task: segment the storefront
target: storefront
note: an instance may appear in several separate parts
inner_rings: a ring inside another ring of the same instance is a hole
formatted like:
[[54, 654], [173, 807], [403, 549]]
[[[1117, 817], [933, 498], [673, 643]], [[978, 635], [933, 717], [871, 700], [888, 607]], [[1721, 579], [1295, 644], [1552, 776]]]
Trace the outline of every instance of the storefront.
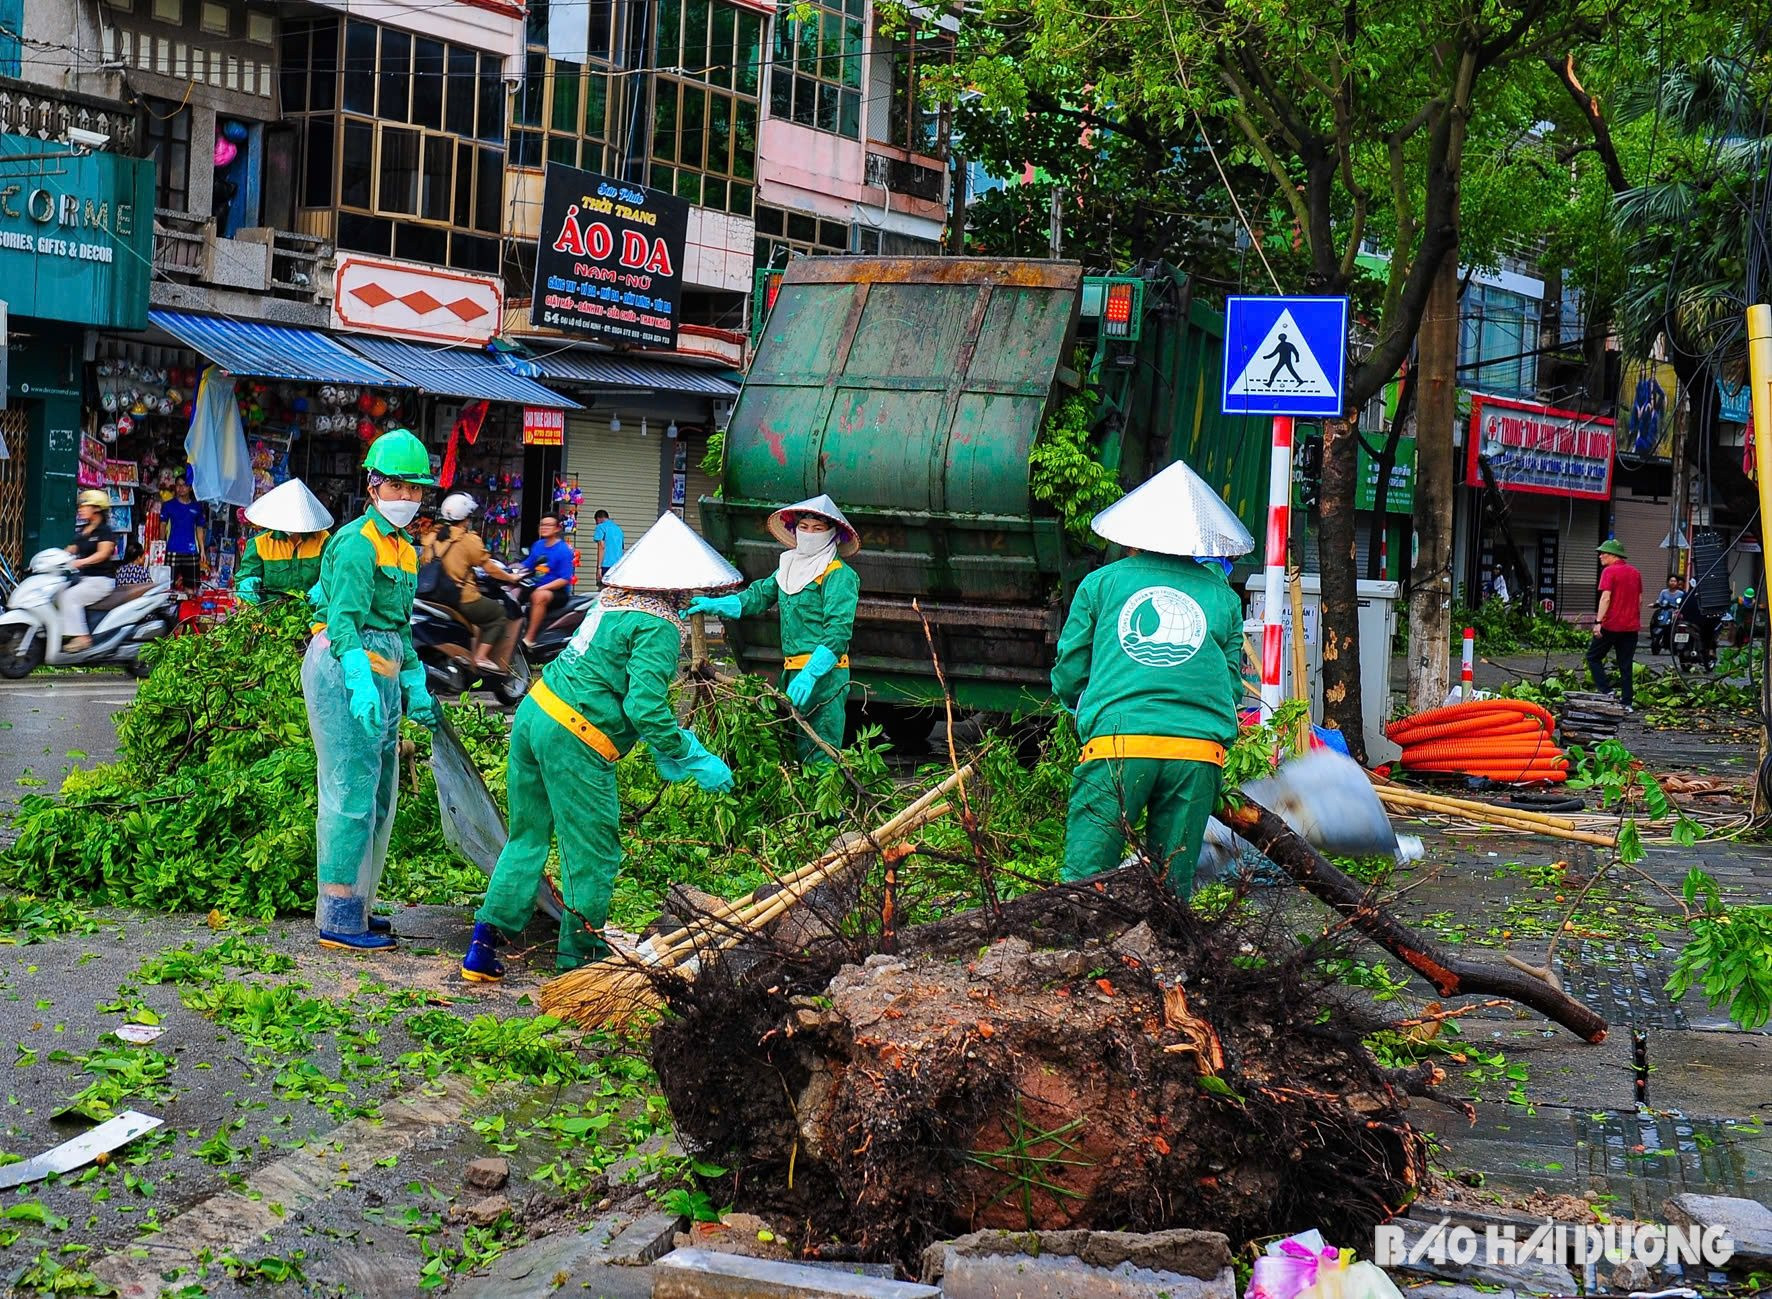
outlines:
[[1473, 394], [1466, 440], [1468, 562], [1464, 577], [1467, 602], [1492, 591], [1498, 575], [1506, 580], [1509, 597], [1518, 598], [1522, 580], [1534, 605], [1568, 619], [1591, 614], [1597, 609], [1598, 544], [1608, 537], [1615, 447], [1613, 420], [1521, 401]]
[[4, 407], [0, 425], [0, 553], [17, 568], [40, 548], [63, 545], [73, 528], [84, 435], [98, 432], [85, 408], [87, 335], [90, 330], [142, 328], [146, 322], [154, 192], [153, 162], [109, 153], [80, 153], [51, 141], [0, 135], [0, 299], [7, 307]]

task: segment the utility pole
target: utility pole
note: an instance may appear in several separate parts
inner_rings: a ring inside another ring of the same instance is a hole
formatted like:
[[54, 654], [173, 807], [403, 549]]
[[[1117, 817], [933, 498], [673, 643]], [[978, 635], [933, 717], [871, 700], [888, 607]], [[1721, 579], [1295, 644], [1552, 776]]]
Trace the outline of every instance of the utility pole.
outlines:
[[1062, 252], [1062, 204], [1063, 191], [1061, 187], [1055, 186], [1050, 195], [1049, 228], [1049, 256], [1054, 260], [1060, 259]]
[[[1756, 482], [1760, 511], [1762, 547], [1772, 535], [1766, 521], [1772, 518], [1772, 305], [1758, 304], [1747, 309], [1749, 381], [1755, 449]], [[1761, 669], [1760, 749], [1754, 789], [1753, 816], [1757, 822], [1772, 813], [1765, 790], [1768, 754], [1772, 739], [1768, 732], [1768, 704], [1772, 682], [1764, 662]]]
[[1688, 461], [1688, 441], [1691, 423], [1697, 418], [1696, 404], [1687, 394], [1687, 414], [1682, 418], [1676, 418], [1670, 452], [1672, 460], [1672, 530], [1670, 536], [1669, 572], [1662, 575], [1663, 579], [1676, 573], [1685, 576], [1687, 567], [1681, 541], [1686, 534], [1690, 480]]

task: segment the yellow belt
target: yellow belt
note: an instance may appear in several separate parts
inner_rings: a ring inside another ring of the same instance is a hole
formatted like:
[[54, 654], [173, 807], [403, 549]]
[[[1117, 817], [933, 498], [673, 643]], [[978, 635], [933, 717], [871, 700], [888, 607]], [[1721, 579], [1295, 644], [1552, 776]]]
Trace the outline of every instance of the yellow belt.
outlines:
[[1105, 759], [1178, 759], [1205, 762], [1222, 767], [1226, 756], [1224, 747], [1218, 743], [1200, 739], [1144, 735], [1113, 735], [1096, 737], [1083, 746], [1079, 761], [1086, 762]]
[[573, 709], [543, 682], [538, 680], [531, 687], [528, 697], [534, 700], [549, 717], [567, 729], [606, 760], [614, 764], [620, 758], [620, 752], [606, 734]]
[[[791, 670], [801, 669], [807, 666], [811, 658], [811, 654], [800, 654], [784, 658], [784, 668]], [[837, 660], [835, 667], [846, 669], [850, 666], [849, 655], [845, 654]]]

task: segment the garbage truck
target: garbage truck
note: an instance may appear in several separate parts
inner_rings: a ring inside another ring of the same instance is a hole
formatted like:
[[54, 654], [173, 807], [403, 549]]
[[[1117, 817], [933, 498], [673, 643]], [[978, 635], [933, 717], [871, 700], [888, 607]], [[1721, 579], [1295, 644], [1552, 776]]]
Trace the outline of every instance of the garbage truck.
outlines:
[[[852, 700], [901, 744], [943, 701], [942, 677], [959, 707], [1012, 715], [1050, 699], [1049, 674], [1068, 598], [1103, 555], [1068, 539], [1056, 511], [1034, 497], [1029, 457], [1051, 412], [1077, 391], [1093, 397], [1089, 450], [1128, 489], [1180, 457], [1218, 489], [1255, 536], [1264, 534], [1269, 435], [1260, 421], [1220, 414], [1223, 317], [1195, 298], [1189, 276], [1163, 263], [1112, 276], [1086, 276], [1077, 262], [969, 258], [824, 256], [799, 259], [761, 283], [754, 357], [728, 420], [717, 493], [698, 502], [704, 534], [753, 580], [774, 571], [781, 550], [764, 528], [767, 516], [781, 504], [829, 492], [860, 531], [863, 548], [853, 560], [863, 591], [851, 647]], [[777, 626], [767, 617], [724, 626], [725, 641], [746, 671], [776, 673], [781, 661]]]

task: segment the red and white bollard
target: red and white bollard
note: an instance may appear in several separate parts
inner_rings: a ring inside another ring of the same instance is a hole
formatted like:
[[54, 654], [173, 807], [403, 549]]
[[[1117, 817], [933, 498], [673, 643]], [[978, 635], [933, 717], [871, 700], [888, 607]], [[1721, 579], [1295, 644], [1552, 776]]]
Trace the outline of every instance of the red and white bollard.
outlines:
[[1474, 696], [1474, 643], [1475, 635], [1474, 628], [1466, 627], [1463, 633], [1461, 677], [1461, 696], [1463, 700], [1469, 701]]
[[1265, 558], [1262, 657], [1261, 720], [1269, 721], [1283, 699], [1281, 679], [1284, 641], [1283, 615], [1292, 476], [1293, 417], [1276, 415], [1273, 419], [1270, 470], [1270, 494]]

